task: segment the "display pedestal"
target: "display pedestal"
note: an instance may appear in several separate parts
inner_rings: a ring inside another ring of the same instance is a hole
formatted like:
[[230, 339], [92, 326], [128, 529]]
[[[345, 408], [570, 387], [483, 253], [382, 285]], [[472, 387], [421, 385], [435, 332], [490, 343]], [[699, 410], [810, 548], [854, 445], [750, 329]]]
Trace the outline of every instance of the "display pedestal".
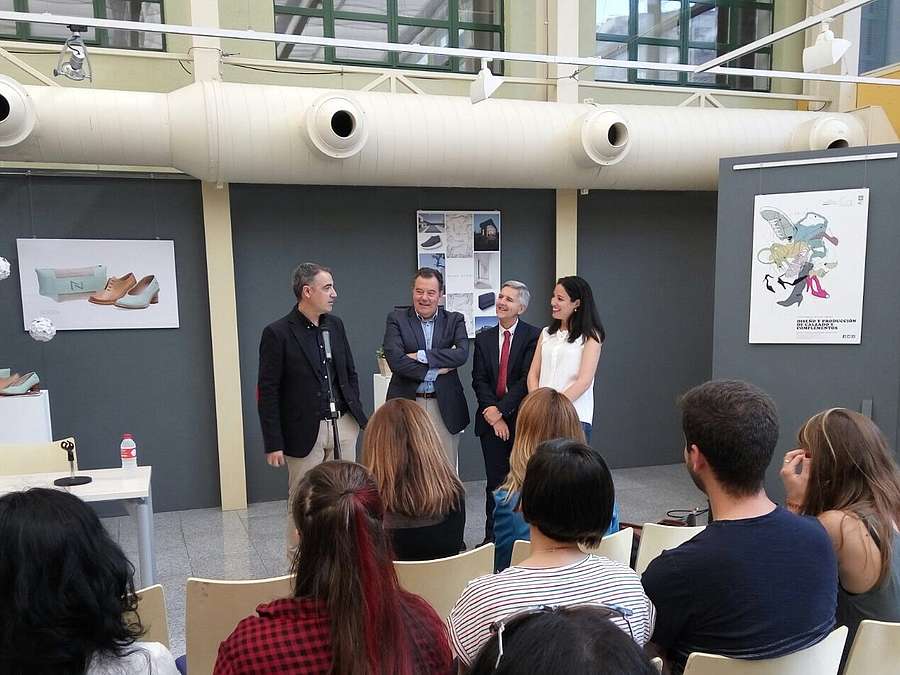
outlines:
[[42, 390], [38, 393], [10, 396], [0, 396], [0, 444], [12, 444], [49, 442], [53, 440], [51, 422], [49, 395], [48, 390]]
[[374, 408], [373, 411], [378, 409], [385, 401], [388, 388], [390, 381], [390, 376], [384, 376], [376, 372], [373, 376]]

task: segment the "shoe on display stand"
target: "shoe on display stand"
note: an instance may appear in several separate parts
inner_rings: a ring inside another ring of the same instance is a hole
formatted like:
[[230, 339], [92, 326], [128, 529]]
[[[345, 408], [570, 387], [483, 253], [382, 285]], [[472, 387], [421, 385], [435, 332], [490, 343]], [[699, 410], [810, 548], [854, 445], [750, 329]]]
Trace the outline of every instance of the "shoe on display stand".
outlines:
[[33, 391], [38, 391], [38, 387], [40, 380], [35, 372], [30, 372], [18, 377], [12, 378], [14, 381], [0, 389], [0, 395], [21, 395], [29, 393]]
[[10, 368], [0, 368], [0, 379], [3, 379], [8, 378], [11, 376], [11, 372]]
[[144, 277], [122, 297], [114, 303], [117, 307], [129, 309], [145, 309], [151, 304], [157, 304], [160, 288], [155, 275], [149, 275]]
[[61, 296], [76, 295], [101, 291], [107, 282], [106, 265], [95, 265], [81, 268], [41, 268], [35, 269], [38, 281], [40, 295], [59, 301]]
[[113, 305], [137, 285], [137, 281], [133, 273], [129, 273], [120, 277], [110, 277], [107, 282], [105, 287], [102, 291], [95, 293], [88, 298], [89, 302], [100, 305]]

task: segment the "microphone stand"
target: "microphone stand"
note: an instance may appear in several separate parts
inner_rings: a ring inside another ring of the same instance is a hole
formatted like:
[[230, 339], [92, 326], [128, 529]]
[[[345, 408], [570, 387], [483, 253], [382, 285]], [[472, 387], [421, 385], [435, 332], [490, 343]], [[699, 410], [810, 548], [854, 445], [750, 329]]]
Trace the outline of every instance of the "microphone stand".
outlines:
[[68, 487], [86, 484], [92, 482], [92, 478], [88, 476], [76, 476], [74, 466], [75, 459], [74, 452], [75, 444], [68, 440], [60, 442], [61, 449], [67, 452], [70, 471], [70, 475], [65, 477], [54, 480], [54, 485], [64, 487]]
[[[338, 427], [338, 413], [334, 393], [332, 379], [330, 376], [325, 378], [328, 384], [329, 402], [329, 417], [331, 421], [334, 445], [334, 460], [341, 460], [341, 448]], [[332, 354], [330, 338], [330, 332], [326, 329], [322, 329], [322, 334], [325, 351], [326, 361], [326, 372], [337, 372], [332, 367]]]

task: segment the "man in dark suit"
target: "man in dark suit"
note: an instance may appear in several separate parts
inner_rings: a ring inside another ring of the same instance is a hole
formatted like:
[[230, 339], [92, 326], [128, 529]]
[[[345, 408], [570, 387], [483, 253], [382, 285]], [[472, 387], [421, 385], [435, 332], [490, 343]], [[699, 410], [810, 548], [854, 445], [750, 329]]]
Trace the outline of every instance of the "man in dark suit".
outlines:
[[[303, 263], [293, 272], [293, 289], [298, 302], [288, 315], [267, 326], [262, 333], [259, 351], [258, 407], [268, 464], [274, 467], [287, 465], [289, 477], [288, 518], [288, 547], [290, 555], [297, 542], [291, 511], [294, 495], [304, 475], [317, 464], [333, 458], [334, 444], [329, 401], [329, 380], [332, 384], [338, 417], [337, 424], [342, 457], [354, 460], [359, 430], [368, 423], [359, 399], [358, 378], [342, 321], [331, 313], [337, 295], [330, 270], [315, 263]], [[325, 330], [329, 333], [332, 360], [327, 362], [324, 335]]]
[[506, 281], [497, 296], [496, 309], [499, 325], [476, 334], [472, 379], [478, 406], [474, 432], [480, 437], [486, 470], [486, 510], [485, 541], [493, 540], [493, 493], [505, 479], [509, 471], [509, 460], [514, 438], [516, 416], [519, 405], [527, 393], [527, 376], [541, 330], [519, 319], [519, 315], [526, 311], [530, 298], [530, 293], [526, 285], [517, 281]]
[[457, 370], [468, 359], [468, 336], [464, 316], [458, 312], [448, 312], [438, 305], [444, 291], [443, 277], [439, 271], [429, 268], [420, 268], [413, 279], [413, 307], [407, 310], [394, 310], [387, 317], [383, 349], [392, 374], [386, 397], [414, 399], [427, 413], [436, 427], [451, 466], [457, 467], [459, 434], [470, 422], [469, 412]]

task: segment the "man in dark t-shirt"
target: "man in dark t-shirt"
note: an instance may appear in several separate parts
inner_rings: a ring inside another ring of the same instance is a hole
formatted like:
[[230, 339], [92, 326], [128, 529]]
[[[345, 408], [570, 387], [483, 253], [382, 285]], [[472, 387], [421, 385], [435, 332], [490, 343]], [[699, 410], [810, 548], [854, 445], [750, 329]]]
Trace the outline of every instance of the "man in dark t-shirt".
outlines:
[[764, 477], [778, 438], [778, 421], [774, 403], [762, 390], [741, 381], [712, 381], [691, 389], [681, 398], [686, 467], [699, 488], [708, 495], [715, 521], [690, 541], [655, 558], [642, 576], [642, 583], [657, 612], [652, 647], [667, 657], [673, 673], [681, 673], [691, 652], [704, 652], [742, 659], [764, 659], [782, 656], [815, 645], [834, 629], [837, 588], [837, 564], [829, 538], [817, 519], [799, 517], [772, 503], [764, 491]]

